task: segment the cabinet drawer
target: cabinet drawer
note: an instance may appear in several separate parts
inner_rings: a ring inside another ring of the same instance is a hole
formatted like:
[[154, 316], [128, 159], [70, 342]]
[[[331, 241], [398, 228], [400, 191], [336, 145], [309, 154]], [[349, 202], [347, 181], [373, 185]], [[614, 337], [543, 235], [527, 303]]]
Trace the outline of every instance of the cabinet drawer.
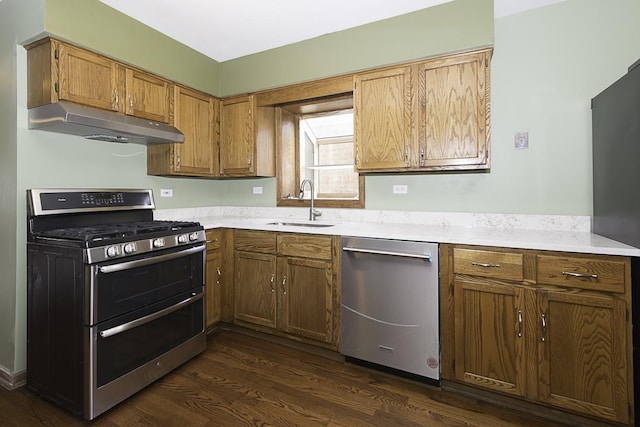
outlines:
[[537, 280], [539, 284], [544, 284], [564, 286], [593, 290], [616, 292], [625, 292], [625, 262], [617, 260], [597, 257], [574, 257], [548, 256], [538, 255], [537, 260]]
[[328, 260], [332, 258], [332, 252], [331, 248], [332, 240], [332, 236], [315, 236], [295, 234], [280, 234], [278, 237], [278, 255], [301, 257]]
[[206, 229], [206, 247], [207, 251], [218, 249], [221, 247], [222, 231], [221, 229]]
[[272, 232], [248, 230], [236, 230], [234, 233], [234, 249], [242, 251], [276, 254], [276, 234]]
[[465, 249], [460, 249], [456, 248], [454, 251], [454, 273], [463, 274], [517, 281], [523, 281], [523, 254], [515, 253]]

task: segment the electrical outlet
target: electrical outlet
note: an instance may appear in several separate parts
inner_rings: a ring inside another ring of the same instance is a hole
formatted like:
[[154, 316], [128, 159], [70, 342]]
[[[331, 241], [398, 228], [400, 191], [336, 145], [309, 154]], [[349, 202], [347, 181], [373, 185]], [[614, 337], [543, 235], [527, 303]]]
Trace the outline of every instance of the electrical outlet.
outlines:
[[166, 198], [173, 197], [173, 190], [171, 189], [161, 189], [160, 192], [160, 197], [164, 197]]
[[407, 185], [393, 185], [393, 194], [407, 194], [408, 190]]
[[262, 194], [263, 192], [263, 187], [259, 186], [257, 187], [253, 187], [253, 194]]

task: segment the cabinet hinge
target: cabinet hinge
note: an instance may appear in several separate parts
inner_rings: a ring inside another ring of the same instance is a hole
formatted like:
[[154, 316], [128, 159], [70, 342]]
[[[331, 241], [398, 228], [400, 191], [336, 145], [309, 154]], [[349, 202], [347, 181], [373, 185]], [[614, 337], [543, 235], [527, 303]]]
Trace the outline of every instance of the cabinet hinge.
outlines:
[[56, 49], [54, 51], [54, 57], [57, 61], [59, 58], [59, 51], [60, 50]]
[[57, 94], [59, 91], [59, 86], [58, 82], [55, 82], [54, 85], [54, 89]]

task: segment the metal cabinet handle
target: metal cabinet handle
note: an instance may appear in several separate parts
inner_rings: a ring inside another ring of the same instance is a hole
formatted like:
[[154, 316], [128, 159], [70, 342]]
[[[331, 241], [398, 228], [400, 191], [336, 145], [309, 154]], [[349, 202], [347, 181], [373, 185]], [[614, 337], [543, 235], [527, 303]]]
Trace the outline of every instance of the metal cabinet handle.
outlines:
[[286, 285], [286, 276], [283, 276], [281, 284], [283, 295], [286, 295], [287, 291], [286, 293], [285, 283]]
[[544, 342], [546, 341], [547, 323], [545, 314], [541, 314], [541, 318], [542, 334], [541, 341]]
[[119, 97], [117, 89], [114, 89], [115, 101], [114, 110], [116, 110], [116, 112], [119, 108]]
[[128, 95], [129, 105], [129, 113], [132, 114], [133, 112], [133, 100], [131, 94]]
[[499, 264], [485, 263], [475, 262], [471, 262], [472, 265], [486, 268], [499, 268], [502, 266]]
[[421, 166], [424, 166], [425, 164], [425, 149], [424, 145], [421, 145], [420, 148], [420, 160]]
[[270, 288], [272, 293], [275, 292], [274, 283], [275, 279], [275, 275], [276, 274], [272, 273], [269, 284], [270, 284]]
[[220, 280], [222, 275], [219, 266], [216, 267], [217, 279], [216, 284], [219, 285], [221, 285], [221, 281]]
[[518, 337], [522, 337], [523, 324], [523, 320], [522, 311], [520, 310], [519, 309], [517, 313], [518, 321]]
[[210, 240], [206, 240], [206, 242], [207, 244], [212, 243], [216, 243], [218, 241], [217, 237], [216, 239]]
[[590, 278], [597, 279], [599, 275], [595, 274], [590, 274], [576, 273], [564, 271], [562, 271], [562, 274], [566, 276], [582, 278]]

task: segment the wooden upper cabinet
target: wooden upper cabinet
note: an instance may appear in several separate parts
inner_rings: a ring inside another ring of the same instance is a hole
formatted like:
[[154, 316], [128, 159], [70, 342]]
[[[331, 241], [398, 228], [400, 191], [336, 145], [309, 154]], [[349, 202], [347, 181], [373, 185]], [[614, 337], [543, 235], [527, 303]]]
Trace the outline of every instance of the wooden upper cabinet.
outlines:
[[31, 108], [63, 100], [82, 104], [106, 110], [119, 111], [122, 94], [118, 92], [121, 82], [117, 63], [100, 55], [59, 42], [53, 39], [46, 39], [28, 47], [28, 94], [27, 107]]
[[102, 109], [118, 111], [119, 96], [118, 91], [119, 84], [118, 75], [118, 64], [104, 57], [64, 44], [59, 44], [58, 53], [58, 71], [59, 75], [58, 86], [58, 96], [60, 100], [66, 100], [83, 104]]
[[356, 158], [355, 167], [359, 170], [372, 170], [405, 168], [409, 167], [409, 152], [412, 140], [412, 105], [411, 66], [382, 71], [365, 73], [354, 76], [354, 121]]
[[171, 86], [170, 82], [139, 70], [130, 68], [126, 68], [126, 93], [125, 112], [126, 114], [159, 122], [170, 123], [170, 94]]
[[227, 98], [222, 101], [220, 119], [220, 170], [222, 176], [261, 176], [270, 177], [275, 176], [275, 120], [274, 107], [257, 107], [254, 95]]
[[490, 57], [487, 52], [473, 54], [467, 54], [439, 60], [429, 61], [418, 65], [418, 162], [418, 167], [453, 168], [488, 168], [488, 120], [489, 74], [488, 70]]
[[489, 168], [489, 141], [490, 133], [489, 100], [489, 64], [491, 49], [446, 56], [397, 67], [357, 74], [354, 78], [355, 137], [356, 169], [362, 172], [453, 170], [480, 169]]
[[147, 146], [147, 169], [149, 175], [170, 175], [210, 177], [219, 176], [218, 146], [219, 128], [219, 100], [209, 95], [190, 89], [175, 84], [173, 91], [174, 107], [174, 126], [180, 130], [185, 136], [184, 143], [168, 144], [155, 144]]
[[96, 108], [113, 111], [165, 123], [171, 122], [170, 94], [172, 84], [168, 81], [128, 66], [106, 57], [51, 38], [47, 38], [28, 46], [28, 108], [39, 106], [60, 101], [68, 101]]

